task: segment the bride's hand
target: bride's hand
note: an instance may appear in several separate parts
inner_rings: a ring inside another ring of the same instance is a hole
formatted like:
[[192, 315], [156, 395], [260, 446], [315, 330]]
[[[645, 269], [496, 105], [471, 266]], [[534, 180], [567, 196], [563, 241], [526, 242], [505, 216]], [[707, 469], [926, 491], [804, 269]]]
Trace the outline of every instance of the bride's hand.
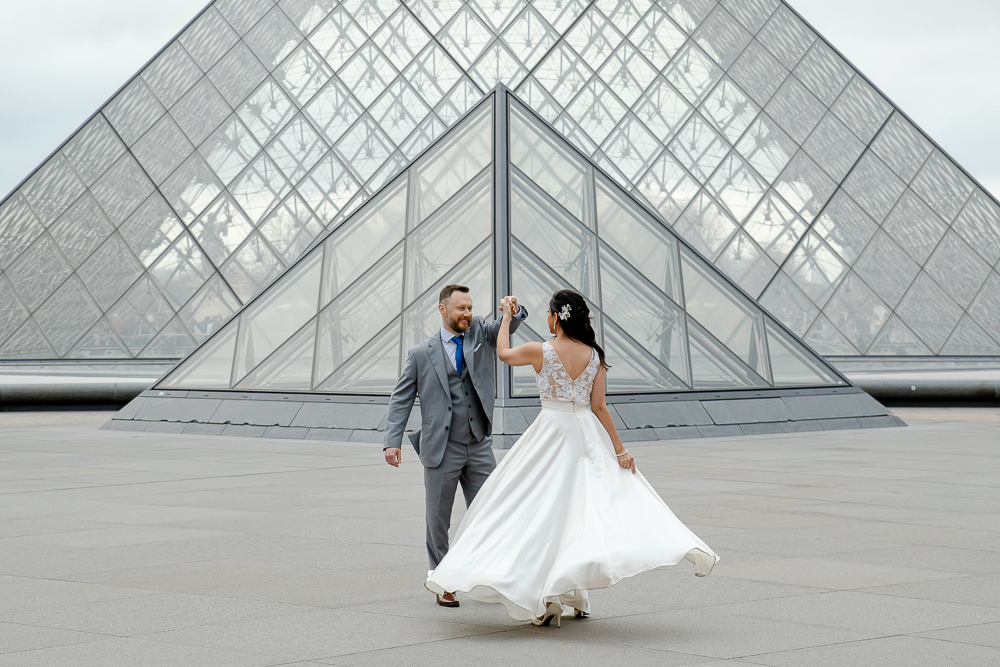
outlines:
[[504, 317], [512, 318], [513, 308], [511, 302], [510, 297], [504, 297], [501, 301], [500, 308], [502, 312]]
[[630, 469], [633, 474], [637, 473], [636, 472], [636, 468], [634, 458], [631, 453], [627, 452], [623, 455], [617, 457], [618, 462], [621, 467], [625, 469]]

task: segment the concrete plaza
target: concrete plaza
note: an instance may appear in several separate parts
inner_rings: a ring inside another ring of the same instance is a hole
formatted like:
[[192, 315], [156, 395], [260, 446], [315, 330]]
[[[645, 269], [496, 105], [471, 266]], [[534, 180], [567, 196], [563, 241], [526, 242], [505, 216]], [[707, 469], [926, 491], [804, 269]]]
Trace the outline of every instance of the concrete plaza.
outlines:
[[641, 469], [676, 513], [723, 558], [711, 577], [695, 579], [690, 564], [654, 571], [592, 595], [593, 617], [579, 622], [567, 617], [562, 628], [536, 628], [509, 620], [501, 607], [464, 601], [460, 609], [440, 609], [421, 585], [426, 571], [421, 468], [408, 448], [399, 471], [384, 465], [378, 445], [310, 441], [98, 431], [109, 413], [0, 413], [0, 665], [100, 666], [445, 665], [881, 665], [987, 665], [1000, 663], [1000, 409], [916, 409], [896, 411], [910, 427], [629, 444]]

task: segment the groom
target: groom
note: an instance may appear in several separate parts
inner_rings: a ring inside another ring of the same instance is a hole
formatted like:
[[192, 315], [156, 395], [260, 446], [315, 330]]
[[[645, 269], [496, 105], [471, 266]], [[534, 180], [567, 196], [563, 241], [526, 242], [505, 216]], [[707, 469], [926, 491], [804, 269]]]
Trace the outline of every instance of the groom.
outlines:
[[[426, 542], [431, 571], [447, 553], [453, 502], [460, 482], [468, 507], [496, 465], [492, 449], [492, 422], [495, 394], [496, 345], [502, 319], [498, 318], [488, 324], [472, 314], [472, 300], [467, 286], [451, 284], [440, 291], [438, 308], [442, 316], [442, 328], [429, 339], [409, 349], [404, 369], [391, 395], [386, 422], [384, 453], [387, 464], [399, 467], [403, 432], [416, 397], [420, 397], [422, 422], [420, 431], [410, 434], [409, 438], [424, 467], [426, 515]], [[511, 335], [527, 315], [526, 309], [518, 306], [516, 298], [508, 296], [501, 303], [510, 302], [516, 315], [510, 327]], [[437, 596], [437, 604], [448, 607], [460, 606], [453, 593]]]

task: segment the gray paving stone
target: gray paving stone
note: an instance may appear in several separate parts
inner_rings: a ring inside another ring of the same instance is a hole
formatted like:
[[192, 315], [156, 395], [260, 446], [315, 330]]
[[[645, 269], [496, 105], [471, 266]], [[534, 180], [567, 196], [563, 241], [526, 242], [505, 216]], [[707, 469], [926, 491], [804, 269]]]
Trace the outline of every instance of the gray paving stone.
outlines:
[[290, 426], [303, 404], [295, 401], [259, 400], [243, 399], [241, 400], [223, 400], [217, 409], [208, 421], [213, 423], [240, 424], [263, 426]]
[[305, 402], [290, 425], [297, 427], [308, 427], [354, 429], [376, 429], [385, 417], [386, 411], [386, 405], [380, 404], [362, 405], [330, 402]]
[[140, 432], [145, 431], [148, 422], [142, 421], [123, 420], [113, 419], [106, 423], [107, 430], [116, 431], [127, 431]]
[[707, 426], [698, 426], [698, 430], [702, 437], [718, 437], [742, 435], [744, 434], [738, 425], [711, 425]]
[[175, 433], [182, 433], [187, 425], [185, 422], [174, 422], [158, 421], [156, 422], [135, 422], [138, 423], [145, 423], [146, 425], [145, 431], [150, 432]]
[[265, 434], [267, 427], [263, 426], [244, 424], [227, 424], [221, 435], [227, 436], [250, 437], [260, 437]]
[[764, 422], [763, 423], [747, 424], [740, 424], [740, 427], [744, 435], [756, 435], [780, 433], [784, 433], [783, 423], [770, 422], [772, 423]]
[[226, 426], [225, 424], [195, 423], [190, 423], [185, 426], [183, 433], [185, 434], [204, 435], [222, 435], [225, 430]]
[[320, 440], [342, 442], [347, 442], [350, 436], [352, 431], [348, 429], [316, 428], [310, 428], [306, 434], [304, 439], [311, 440]]
[[678, 439], [701, 438], [701, 433], [696, 426], [679, 426], [678, 427], [660, 428], [653, 429], [659, 440], [673, 440]]
[[855, 429], [861, 428], [857, 419], [853, 418], [838, 418], [836, 419], [820, 419], [819, 422], [821, 427], [826, 431], [838, 430]]
[[819, 431], [823, 430], [818, 420], [800, 420], [796, 421], [782, 422], [782, 426], [785, 431], [789, 433], [802, 432]]
[[150, 421], [166, 420], [171, 421], [208, 422], [221, 404], [222, 400], [212, 399], [198, 399], [167, 397], [145, 397], [144, 401], [135, 414], [135, 419]]
[[667, 427], [709, 425], [715, 423], [700, 401], [676, 401], [668, 403], [645, 403], [641, 402], [629, 403], [616, 403], [615, 408], [628, 428]]
[[921, 637], [902, 636], [878, 638], [868, 640], [754, 656], [753, 661], [758, 664], [780, 667], [797, 667], [803, 665], [814, 667], [842, 667], [846, 665], [879, 665], [887, 667], [912, 667], [918, 665], [963, 665], [974, 666], [995, 664], [997, 660], [996, 650], [980, 646], [973, 646]]
[[764, 398], [754, 399], [721, 400], [701, 401], [701, 403], [715, 424], [744, 424], [760, 422], [780, 422], [792, 419], [792, 415], [781, 398]]
[[266, 428], [263, 437], [283, 439], [304, 439], [310, 430], [310, 428], [300, 427], [271, 426]]

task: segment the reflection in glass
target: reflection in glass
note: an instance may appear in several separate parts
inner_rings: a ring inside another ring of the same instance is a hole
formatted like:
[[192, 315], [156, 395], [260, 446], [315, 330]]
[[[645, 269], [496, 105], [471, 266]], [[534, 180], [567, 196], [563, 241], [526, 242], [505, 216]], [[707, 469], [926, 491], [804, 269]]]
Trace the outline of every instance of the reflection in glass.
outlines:
[[400, 327], [398, 320], [389, 326], [328, 379], [317, 386], [315, 390], [336, 393], [367, 394], [389, 394], [397, 382], [400, 371]]
[[273, 391], [308, 391], [311, 387], [312, 365], [316, 336], [316, 319], [305, 326], [241, 381], [235, 388], [240, 389], [253, 389]]
[[236, 345], [237, 327], [231, 326], [200, 348], [158, 384], [158, 387], [166, 389], [181, 387], [193, 389], [229, 389], [233, 363], [233, 357]]

